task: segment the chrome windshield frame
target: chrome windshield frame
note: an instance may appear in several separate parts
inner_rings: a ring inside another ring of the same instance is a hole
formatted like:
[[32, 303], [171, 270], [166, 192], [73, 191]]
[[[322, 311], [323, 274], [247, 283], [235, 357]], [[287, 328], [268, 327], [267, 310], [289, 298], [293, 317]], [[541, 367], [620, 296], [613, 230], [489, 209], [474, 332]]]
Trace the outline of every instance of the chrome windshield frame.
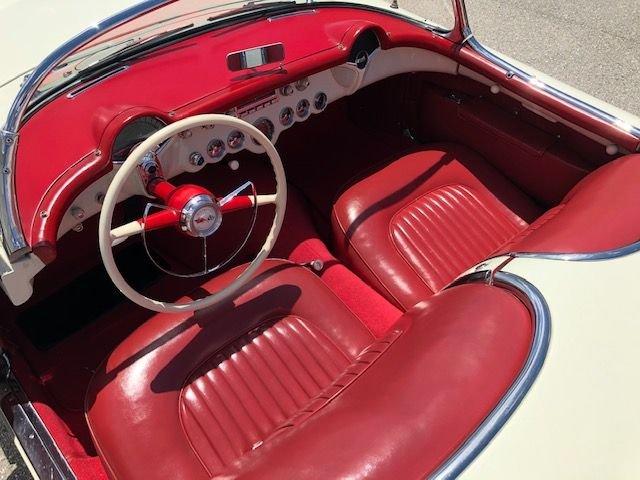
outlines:
[[25, 253], [28, 247], [24, 233], [21, 226], [15, 194], [15, 159], [17, 146], [19, 139], [19, 130], [30, 102], [44, 78], [64, 59], [79, 48], [95, 39], [106, 32], [166, 4], [172, 3], [177, 0], [144, 0], [102, 21], [91, 26], [66, 42], [46, 57], [25, 79], [9, 110], [6, 122], [1, 131], [0, 163], [2, 170], [2, 180], [0, 184], [0, 224], [3, 244], [11, 261]]

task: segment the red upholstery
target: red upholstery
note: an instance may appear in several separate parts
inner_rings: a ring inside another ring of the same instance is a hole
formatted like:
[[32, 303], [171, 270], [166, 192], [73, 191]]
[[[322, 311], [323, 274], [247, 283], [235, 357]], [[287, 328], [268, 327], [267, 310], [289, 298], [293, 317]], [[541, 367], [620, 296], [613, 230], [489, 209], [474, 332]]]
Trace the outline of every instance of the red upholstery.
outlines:
[[[144, 324], [116, 349], [96, 375], [89, 388], [87, 407], [89, 426], [107, 470], [114, 478], [208, 478], [213, 472], [249, 450], [336, 378], [374, 338], [366, 328], [322, 282], [306, 269], [282, 261], [266, 261], [260, 274], [234, 303], [192, 315], [158, 315]], [[238, 274], [233, 270], [203, 285], [203, 289], [212, 293]], [[155, 476], [131, 459], [133, 455], [154, 468]], [[245, 352], [228, 357], [233, 350]]]
[[480, 285], [466, 285], [440, 293], [408, 312], [395, 328], [398, 337], [367, 371], [304, 423], [292, 425], [291, 429], [235, 463], [227, 473], [233, 478], [317, 478], [321, 479], [354, 478], [398, 479], [425, 478], [453, 452], [491, 411], [519, 372], [528, 352], [532, 333], [531, 319], [525, 307], [511, 295], [497, 288]]
[[[200, 479], [219, 478], [346, 478], [366, 474], [379, 478], [414, 478], [431, 472], [466, 438], [496, 404], [522, 367], [531, 341], [532, 326], [528, 310], [510, 292], [483, 285], [464, 285], [445, 292], [411, 310], [384, 339], [377, 341], [319, 279], [305, 269], [281, 261], [267, 261], [260, 274], [234, 303], [193, 315], [159, 315], [143, 325], [115, 350], [96, 374], [88, 391], [87, 419], [96, 444], [110, 477], [127, 480], [142, 478]], [[202, 286], [210, 292], [238, 273], [233, 271]]]
[[501, 253], [518, 252], [589, 253], [623, 247], [640, 240], [640, 155], [635, 154], [622, 157], [600, 168], [583, 179], [566, 195], [561, 204], [548, 211], [528, 228], [501, 249]]
[[465, 270], [485, 258], [526, 228], [527, 224], [515, 211], [527, 218], [535, 218], [538, 214], [536, 206], [522, 193], [472, 151], [457, 145], [447, 144], [406, 155], [353, 185], [340, 196], [333, 208], [333, 225], [338, 248], [344, 258], [371, 284], [402, 308], [407, 309], [441, 289]]

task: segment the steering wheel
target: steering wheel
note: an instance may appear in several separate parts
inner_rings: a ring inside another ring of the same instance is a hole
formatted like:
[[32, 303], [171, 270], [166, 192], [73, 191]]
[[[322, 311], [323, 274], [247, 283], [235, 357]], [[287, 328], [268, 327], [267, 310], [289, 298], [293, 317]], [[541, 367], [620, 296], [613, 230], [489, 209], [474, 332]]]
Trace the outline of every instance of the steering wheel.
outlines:
[[[158, 312], [175, 312], [194, 311], [210, 307], [230, 298], [246, 284], [270, 253], [281, 229], [286, 205], [286, 178], [280, 156], [271, 141], [256, 127], [236, 117], [218, 114], [193, 116], [170, 124], [153, 134], [133, 150], [115, 175], [105, 195], [100, 215], [98, 236], [101, 256], [108, 275], [119, 290], [133, 302], [145, 308]], [[147, 297], [131, 287], [122, 275], [114, 260], [113, 247], [130, 237], [147, 231], [170, 227], [178, 227], [183, 234], [204, 239], [214, 234], [221, 225], [225, 213], [246, 208], [254, 208], [266, 204], [275, 204], [275, 217], [265, 241], [258, 253], [242, 272], [226, 287], [203, 298], [181, 303], [164, 302]], [[253, 138], [265, 149], [275, 176], [276, 194], [264, 195], [240, 196], [243, 186], [221, 198], [217, 198], [209, 191], [196, 185], [184, 185], [176, 188], [164, 179], [161, 172], [161, 166], [153, 152], [161, 144], [180, 133], [194, 128], [219, 125], [239, 130], [249, 138]], [[113, 229], [112, 225], [113, 215], [120, 193], [132, 174], [139, 174], [148, 193], [170, 208]]]

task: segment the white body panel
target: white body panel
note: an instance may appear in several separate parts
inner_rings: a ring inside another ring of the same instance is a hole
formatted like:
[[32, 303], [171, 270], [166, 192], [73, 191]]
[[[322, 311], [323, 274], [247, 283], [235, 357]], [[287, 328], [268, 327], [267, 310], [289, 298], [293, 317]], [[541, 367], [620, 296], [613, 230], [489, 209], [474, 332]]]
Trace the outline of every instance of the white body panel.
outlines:
[[2, 67], [0, 74], [0, 124], [4, 123], [10, 106], [17, 93], [24, 76], [36, 66], [49, 54], [66, 41], [93, 24], [135, 3], [135, 0], [102, 0], [98, 2], [90, 2], [79, 0], [0, 0], [0, 16], [2, 27], [0, 31], [0, 44], [10, 48], [3, 48]]
[[640, 278], [640, 252], [628, 256], [604, 261], [568, 261], [520, 258], [513, 260], [503, 269], [526, 279], [538, 288], [548, 303], [551, 315], [551, 339], [547, 357], [538, 378], [520, 406], [496, 437], [461, 476], [466, 479], [537, 479], [548, 478], [577, 479], [623, 479], [640, 478], [640, 460], [638, 456], [638, 439], [640, 435], [640, 416], [637, 412], [640, 399], [638, 344], [640, 337], [640, 297], [637, 291]]

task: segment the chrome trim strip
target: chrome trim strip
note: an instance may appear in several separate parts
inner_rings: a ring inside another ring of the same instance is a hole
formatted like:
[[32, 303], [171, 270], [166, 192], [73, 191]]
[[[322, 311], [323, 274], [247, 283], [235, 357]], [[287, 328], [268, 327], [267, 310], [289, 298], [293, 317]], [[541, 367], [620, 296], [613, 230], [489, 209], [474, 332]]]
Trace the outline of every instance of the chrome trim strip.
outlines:
[[636, 242], [626, 246], [598, 252], [584, 253], [562, 253], [542, 252], [538, 253], [532, 252], [515, 252], [506, 254], [513, 258], [530, 258], [567, 261], [599, 261], [612, 259], [629, 255], [640, 251], [640, 241]]
[[13, 375], [11, 373], [9, 378], [3, 381], [8, 385], [10, 390], [7, 394], [8, 402], [3, 401], [3, 407], [0, 412], [5, 418], [9, 427], [13, 432], [27, 458], [26, 460], [37, 474], [39, 478], [55, 480], [76, 480], [76, 477], [39, 415]]
[[67, 98], [71, 99], [76, 97], [85, 91], [89, 89], [95, 85], [103, 81], [127, 70], [129, 67], [128, 65], [124, 65], [112, 70], [107, 72], [97, 77], [82, 84], [76, 88], [70, 91], [66, 96]]
[[15, 195], [14, 171], [16, 148], [20, 126], [29, 102], [43, 79], [50, 73], [57, 64], [75, 50], [107, 31], [141, 15], [173, 1], [174, 0], [146, 0], [126, 9], [88, 28], [59, 47], [45, 58], [33, 71], [22, 85], [9, 111], [6, 123], [2, 132], [2, 148], [0, 148], [0, 163], [2, 167], [2, 182], [0, 182], [0, 225], [4, 244], [11, 259], [20, 255], [28, 248], [20, 222], [17, 207], [17, 201]]
[[608, 124], [631, 134], [640, 139], [640, 126], [634, 126], [613, 115], [567, 93], [557, 88], [543, 82], [534, 76], [517, 67], [485, 48], [475, 37], [467, 23], [466, 27], [463, 31], [463, 37], [468, 45], [483, 57], [506, 71], [508, 75], [516, 75], [530, 83], [532, 87], [537, 88], [550, 94], [579, 109], [584, 111]]
[[550, 311], [543, 296], [535, 286], [519, 276], [505, 272], [497, 272], [492, 276], [487, 270], [473, 273], [456, 281], [454, 285], [473, 282], [485, 281], [510, 290], [526, 303], [532, 312], [534, 323], [534, 336], [528, 357], [519, 375], [500, 401], [493, 410], [481, 424], [452, 456], [444, 463], [429, 478], [433, 480], [441, 480], [455, 478], [461, 474], [489, 443], [509, 419], [530, 389], [537, 377], [544, 363], [550, 342], [551, 322]]

